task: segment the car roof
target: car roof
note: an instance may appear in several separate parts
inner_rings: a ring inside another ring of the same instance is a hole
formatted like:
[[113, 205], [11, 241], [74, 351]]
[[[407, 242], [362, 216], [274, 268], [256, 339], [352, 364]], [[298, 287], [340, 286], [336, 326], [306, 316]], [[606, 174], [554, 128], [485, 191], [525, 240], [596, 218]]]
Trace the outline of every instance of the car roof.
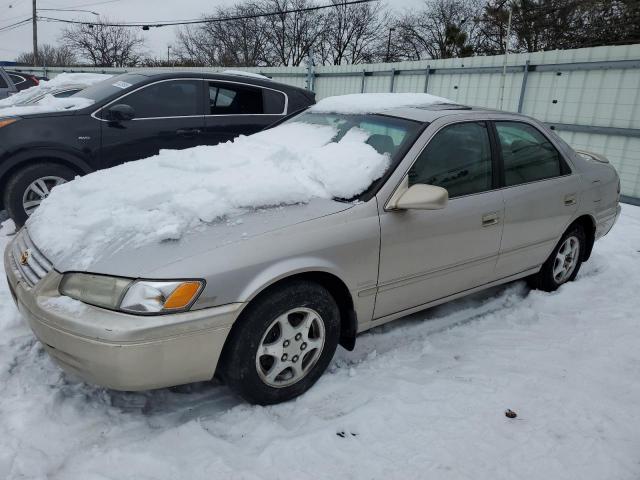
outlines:
[[396, 108], [383, 111], [378, 113], [386, 115], [398, 117], [416, 121], [423, 123], [430, 123], [444, 116], [459, 114], [463, 113], [472, 116], [477, 114], [498, 113], [512, 113], [478, 107], [473, 107], [465, 105], [452, 103], [435, 103], [427, 105]]
[[175, 71], [169, 70], [160, 72], [149, 70], [144, 70], [140, 71], [133, 71], [128, 73], [142, 75], [155, 80], [159, 80], [175, 78], [191, 78], [195, 77], [213, 80], [223, 80], [281, 89], [295, 90], [299, 90], [309, 93], [305, 89], [274, 81], [268, 78], [261, 78], [254, 76], [231, 73], [216, 73], [197, 71]]

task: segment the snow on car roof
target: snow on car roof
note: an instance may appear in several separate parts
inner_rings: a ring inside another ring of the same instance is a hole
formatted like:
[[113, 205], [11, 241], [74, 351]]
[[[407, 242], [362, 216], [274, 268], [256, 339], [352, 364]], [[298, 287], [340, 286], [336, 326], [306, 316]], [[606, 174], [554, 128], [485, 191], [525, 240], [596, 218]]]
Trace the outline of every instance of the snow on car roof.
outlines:
[[423, 93], [366, 93], [364, 94], [352, 94], [328, 97], [321, 100], [309, 109], [313, 112], [351, 114], [356, 114], [379, 113], [390, 110], [411, 107], [422, 107], [435, 104], [455, 104], [455, 102], [445, 98]]
[[271, 80], [270, 78], [261, 74], [255, 73], [253, 72], [236, 70], [228, 69], [230, 70], [225, 70], [221, 72], [222, 74], [231, 75], [244, 76], [253, 78], [257, 78], [265, 80]]
[[356, 127], [352, 128], [338, 141], [334, 141], [338, 131], [334, 126], [294, 122], [215, 146], [201, 146], [185, 150], [162, 150], [159, 155], [93, 173], [57, 187], [28, 220], [27, 227], [34, 241], [53, 262], [74, 252], [74, 268], [84, 269], [94, 262], [109, 245], [136, 246], [168, 240], [177, 240], [190, 231], [204, 224], [232, 215], [264, 207], [306, 203], [315, 198], [351, 198], [362, 192], [387, 170], [390, 160], [388, 155], [379, 153], [367, 143], [369, 134]]

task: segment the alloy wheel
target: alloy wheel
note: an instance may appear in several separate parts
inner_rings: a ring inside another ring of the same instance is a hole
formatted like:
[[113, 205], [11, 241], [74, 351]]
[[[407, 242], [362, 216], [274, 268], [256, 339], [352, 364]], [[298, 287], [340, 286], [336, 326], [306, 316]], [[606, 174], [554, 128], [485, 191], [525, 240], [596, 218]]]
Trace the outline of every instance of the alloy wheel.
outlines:
[[577, 237], [573, 236], [569, 236], [564, 241], [558, 250], [554, 261], [552, 273], [553, 277], [557, 284], [561, 284], [569, 279], [573, 273], [577, 265], [580, 252], [580, 243]]
[[325, 325], [321, 316], [314, 310], [307, 308], [300, 307], [288, 311], [275, 319], [267, 329], [260, 342], [256, 356], [256, 369], [261, 380], [268, 386], [279, 388], [285, 387], [296, 383], [306, 376], [321, 356], [325, 340]]
[[30, 216], [41, 203], [44, 199], [48, 197], [52, 189], [57, 186], [67, 182], [67, 180], [61, 177], [55, 176], [46, 176], [37, 179], [31, 183], [29, 185], [25, 190], [23, 196], [23, 202], [22, 202], [25, 213]]

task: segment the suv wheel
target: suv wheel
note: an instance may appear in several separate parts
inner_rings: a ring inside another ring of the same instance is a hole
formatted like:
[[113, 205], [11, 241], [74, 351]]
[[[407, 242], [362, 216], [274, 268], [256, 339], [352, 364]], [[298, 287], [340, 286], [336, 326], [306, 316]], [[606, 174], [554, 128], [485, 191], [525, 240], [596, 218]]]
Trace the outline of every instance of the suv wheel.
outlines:
[[559, 288], [562, 284], [574, 280], [577, 275], [582, 263], [582, 257], [586, 244], [584, 230], [578, 225], [572, 227], [564, 234], [556, 247], [543, 265], [539, 273], [530, 278], [530, 285], [535, 288], [550, 292]]
[[231, 389], [249, 402], [265, 405], [278, 403], [292, 399], [308, 390], [320, 377], [332, 359], [338, 344], [340, 332], [339, 308], [331, 295], [325, 288], [315, 283], [306, 281], [297, 281], [273, 289], [250, 304], [237, 322], [227, 342], [221, 363], [222, 376]]
[[23, 226], [27, 219], [50, 193], [54, 187], [72, 180], [76, 175], [74, 171], [62, 165], [41, 163], [29, 166], [15, 173], [8, 181], [5, 189], [3, 201], [8, 214], [14, 221], [17, 228]]

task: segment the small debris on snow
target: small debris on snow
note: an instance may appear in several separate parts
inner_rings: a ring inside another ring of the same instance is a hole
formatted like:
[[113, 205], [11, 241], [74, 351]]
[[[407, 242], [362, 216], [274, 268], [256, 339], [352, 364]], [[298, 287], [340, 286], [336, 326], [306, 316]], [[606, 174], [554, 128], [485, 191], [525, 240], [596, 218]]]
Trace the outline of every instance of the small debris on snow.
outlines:
[[505, 416], [509, 418], [515, 418], [517, 417], [517, 413], [511, 410], [512, 409], [507, 409], [505, 412]]

